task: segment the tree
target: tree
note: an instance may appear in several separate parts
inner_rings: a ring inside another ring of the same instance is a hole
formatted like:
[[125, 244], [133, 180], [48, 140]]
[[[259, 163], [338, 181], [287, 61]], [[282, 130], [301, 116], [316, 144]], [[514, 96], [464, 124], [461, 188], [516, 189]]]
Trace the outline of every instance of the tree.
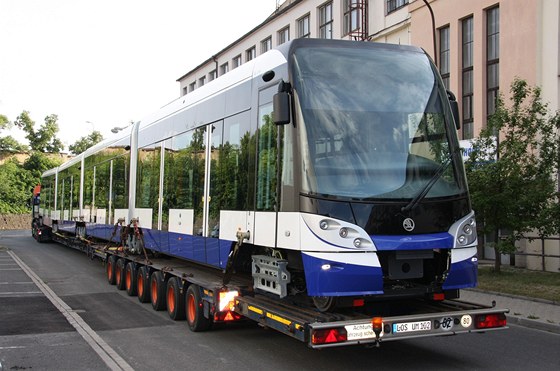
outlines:
[[29, 172], [29, 173], [35, 182], [33, 185], [40, 183], [40, 180], [42, 173], [49, 169], [51, 169], [58, 166], [62, 163], [62, 159], [55, 159], [51, 158], [44, 154], [39, 152], [34, 152], [23, 164], [23, 169]]
[[10, 159], [0, 166], [0, 196], [0, 213], [16, 213], [14, 214], [26, 213], [28, 209], [27, 203], [31, 196], [31, 192], [34, 182], [29, 172], [25, 171], [19, 163], [14, 159]]
[[31, 118], [28, 111], [23, 111], [15, 120], [14, 124], [21, 129], [27, 134], [26, 137], [32, 150], [41, 152], [54, 153], [58, 153], [65, 148], [60, 139], [56, 138], [59, 128], [57, 122], [58, 116], [54, 114], [49, 115], [45, 117], [43, 125], [37, 130], [35, 130], [35, 123]]
[[100, 142], [104, 139], [102, 135], [99, 131], [94, 131], [86, 136], [82, 137], [73, 144], [69, 146], [69, 150], [75, 155], [77, 155], [83, 152], [94, 145]]
[[[495, 271], [500, 272], [500, 254], [515, 251], [515, 241], [519, 240], [524, 233], [537, 229], [541, 235], [552, 233], [554, 229], [558, 230], [558, 220], [554, 220], [553, 216], [558, 214], [557, 190], [555, 179], [558, 173], [559, 157], [559, 145], [557, 133], [560, 122], [559, 112], [549, 114], [547, 104], [542, 102], [540, 87], [529, 87], [526, 81], [516, 78], [511, 85], [510, 107], [506, 107], [502, 95], [497, 98], [496, 111], [489, 119], [487, 127], [481, 131], [480, 136], [474, 142], [472, 152], [466, 166], [473, 206], [483, 233], [493, 234], [495, 254]], [[508, 235], [502, 239], [500, 233]]]
[[[25, 152], [29, 149], [27, 146], [20, 143], [15, 139], [9, 135], [7, 136], [0, 136], [0, 151], [19, 152]], [[8, 119], [5, 115], [0, 115], [0, 130], [12, 129], [13, 125]]]

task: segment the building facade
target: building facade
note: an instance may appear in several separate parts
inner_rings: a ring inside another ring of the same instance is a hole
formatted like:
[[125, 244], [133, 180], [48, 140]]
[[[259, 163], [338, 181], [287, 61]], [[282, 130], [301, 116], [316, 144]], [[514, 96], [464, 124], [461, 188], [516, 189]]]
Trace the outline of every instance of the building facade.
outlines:
[[[235, 42], [229, 45], [178, 79], [181, 95], [188, 94], [201, 86], [265, 52], [292, 39], [303, 37], [343, 39], [413, 45], [424, 48], [432, 57], [439, 68], [445, 84], [458, 97], [462, 125], [458, 136], [466, 142], [477, 136], [493, 112], [496, 95], [502, 93], [507, 101], [510, 83], [517, 77], [542, 88], [542, 97], [552, 111], [560, 110], [560, 2], [556, 0], [427, 0], [435, 16], [435, 43], [430, 12], [424, 0], [285, 0], [269, 17]], [[541, 269], [541, 257], [518, 258], [518, 264], [534, 269]], [[547, 255], [560, 255], [560, 242], [550, 240], [543, 249]], [[522, 242], [523, 251], [541, 253], [541, 243]], [[546, 260], [546, 270], [559, 272], [560, 258], [551, 258]], [[487, 248], [486, 257], [492, 257], [493, 252]]]

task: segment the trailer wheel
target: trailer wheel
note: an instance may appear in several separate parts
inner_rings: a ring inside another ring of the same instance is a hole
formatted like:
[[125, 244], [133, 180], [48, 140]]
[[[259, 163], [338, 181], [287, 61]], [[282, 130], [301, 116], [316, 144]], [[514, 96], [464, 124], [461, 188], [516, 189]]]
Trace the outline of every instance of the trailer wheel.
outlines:
[[137, 271], [136, 276], [137, 288], [137, 292], [138, 298], [141, 303], [146, 303], [151, 301], [149, 285], [150, 280], [149, 271], [146, 266], [141, 266]]
[[166, 290], [166, 284], [163, 275], [161, 271], [156, 271], [152, 273], [150, 279], [150, 283], [151, 301], [153, 309], [158, 311], [166, 309], [166, 300], [165, 296]]
[[123, 290], [126, 288], [125, 283], [125, 274], [126, 260], [122, 258], [121, 258], [116, 261], [115, 275], [115, 281], [116, 285], [119, 290]]
[[321, 312], [327, 312], [332, 311], [337, 307], [338, 301], [336, 297], [328, 296], [322, 296], [318, 297], [312, 297], [314, 305], [315, 305], [317, 309]]
[[129, 296], [133, 296], [137, 295], [137, 272], [136, 265], [134, 262], [130, 262], [126, 265], [125, 274], [125, 285], [127, 293]]
[[114, 255], [110, 255], [107, 260], [106, 263], [106, 272], [108, 283], [112, 285], [115, 285], [116, 281], [115, 276], [116, 276], [115, 272], [116, 270], [116, 264], [118, 257]]
[[187, 306], [186, 310], [187, 314], [187, 320], [190, 330], [194, 332], [198, 332], [208, 330], [212, 325], [212, 319], [204, 317], [203, 303], [201, 297], [199, 287], [196, 285], [192, 284], [187, 288], [186, 302]]
[[182, 283], [177, 277], [173, 277], [168, 280], [167, 285], [167, 311], [171, 319], [176, 320], [185, 320], [185, 298], [184, 293], [182, 289]]

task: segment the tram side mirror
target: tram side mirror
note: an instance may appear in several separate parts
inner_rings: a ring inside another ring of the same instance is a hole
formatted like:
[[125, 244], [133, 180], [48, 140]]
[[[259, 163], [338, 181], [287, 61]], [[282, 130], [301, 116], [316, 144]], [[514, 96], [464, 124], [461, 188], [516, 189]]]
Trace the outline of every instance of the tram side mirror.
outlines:
[[455, 95], [449, 90], [447, 90], [447, 94], [451, 109], [455, 123], [456, 129], [459, 130], [461, 126], [460, 121], [459, 110], [457, 101]]
[[273, 120], [276, 125], [284, 125], [290, 123], [290, 115], [291, 111], [290, 100], [290, 84], [283, 81], [280, 81], [278, 89], [278, 93], [275, 94], [273, 98]]

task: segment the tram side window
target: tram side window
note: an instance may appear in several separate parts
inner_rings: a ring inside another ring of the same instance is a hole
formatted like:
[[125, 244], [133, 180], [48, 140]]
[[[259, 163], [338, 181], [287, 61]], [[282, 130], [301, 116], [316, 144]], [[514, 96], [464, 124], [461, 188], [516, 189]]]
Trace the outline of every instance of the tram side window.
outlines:
[[199, 234], [202, 229], [203, 197], [204, 177], [205, 155], [205, 129], [201, 128], [177, 136], [169, 139], [165, 143], [163, 204], [162, 229], [167, 231], [169, 222], [169, 209], [192, 210], [194, 215], [192, 222], [194, 234]]
[[71, 195], [72, 201], [71, 208], [72, 212], [70, 216], [70, 220], [79, 220], [79, 216], [80, 210], [79, 206], [80, 192], [80, 172], [81, 172], [79, 163], [72, 166], [70, 170], [71, 174], [72, 184], [72, 190]]
[[52, 201], [52, 194], [53, 190], [52, 185], [53, 175], [43, 179], [42, 181], [40, 197], [40, 206], [42, 210], [42, 216], [50, 216], [51, 205]]
[[[129, 166], [129, 154], [127, 153], [114, 159], [113, 160], [112, 194], [113, 198], [112, 209], [127, 209], [128, 207]], [[113, 211], [111, 215], [115, 215]]]
[[278, 127], [272, 122], [272, 112], [273, 108], [272, 103], [266, 103], [259, 106], [258, 138], [257, 161], [257, 178], [256, 209], [263, 211], [274, 211], [276, 206], [277, 166], [277, 143]]
[[92, 222], [93, 193], [93, 185], [94, 179], [93, 172], [93, 168], [89, 167], [84, 170], [84, 183], [83, 190], [84, 194], [83, 199], [83, 214], [85, 222]]
[[92, 215], [94, 222], [102, 224], [106, 224], [108, 222], [107, 218], [110, 180], [110, 171], [111, 161], [106, 161], [99, 164], [94, 167], [95, 171], [95, 192], [93, 204], [94, 204]]
[[152, 228], [157, 229], [159, 206], [159, 186], [161, 155], [161, 143], [156, 143], [139, 149], [138, 154], [138, 162], [136, 188], [136, 208], [146, 208], [152, 210]]
[[253, 183], [249, 181], [251, 173], [254, 178], [254, 166], [249, 165], [255, 163], [250, 160], [255, 147], [255, 137], [251, 135], [250, 124], [250, 112], [247, 111], [231, 117], [224, 120], [224, 124], [223, 143], [220, 152], [220, 162], [221, 186], [224, 191], [220, 193], [220, 210], [249, 210], [249, 196], [255, 193], [252, 191]]
[[209, 193], [210, 197], [209, 202], [209, 226], [208, 237], [218, 237], [219, 233], [219, 224], [220, 210], [224, 209], [225, 205], [223, 201], [225, 194], [228, 190], [225, 187], [222, 163], [222, 153], [224, 150], [222, 144], [223, 120], [209, 125], [211, 131], [210, 158], [210, 178]]
[[60, 212], [59, 219], [62, 220], [68, 220], [69, 218], [70, 203], [71, 199], [70, 196], [71, 184], [71, 180], [68, 169], [59, 172], [58, 185], [58, 199], [59, 201], [58, 208]]

